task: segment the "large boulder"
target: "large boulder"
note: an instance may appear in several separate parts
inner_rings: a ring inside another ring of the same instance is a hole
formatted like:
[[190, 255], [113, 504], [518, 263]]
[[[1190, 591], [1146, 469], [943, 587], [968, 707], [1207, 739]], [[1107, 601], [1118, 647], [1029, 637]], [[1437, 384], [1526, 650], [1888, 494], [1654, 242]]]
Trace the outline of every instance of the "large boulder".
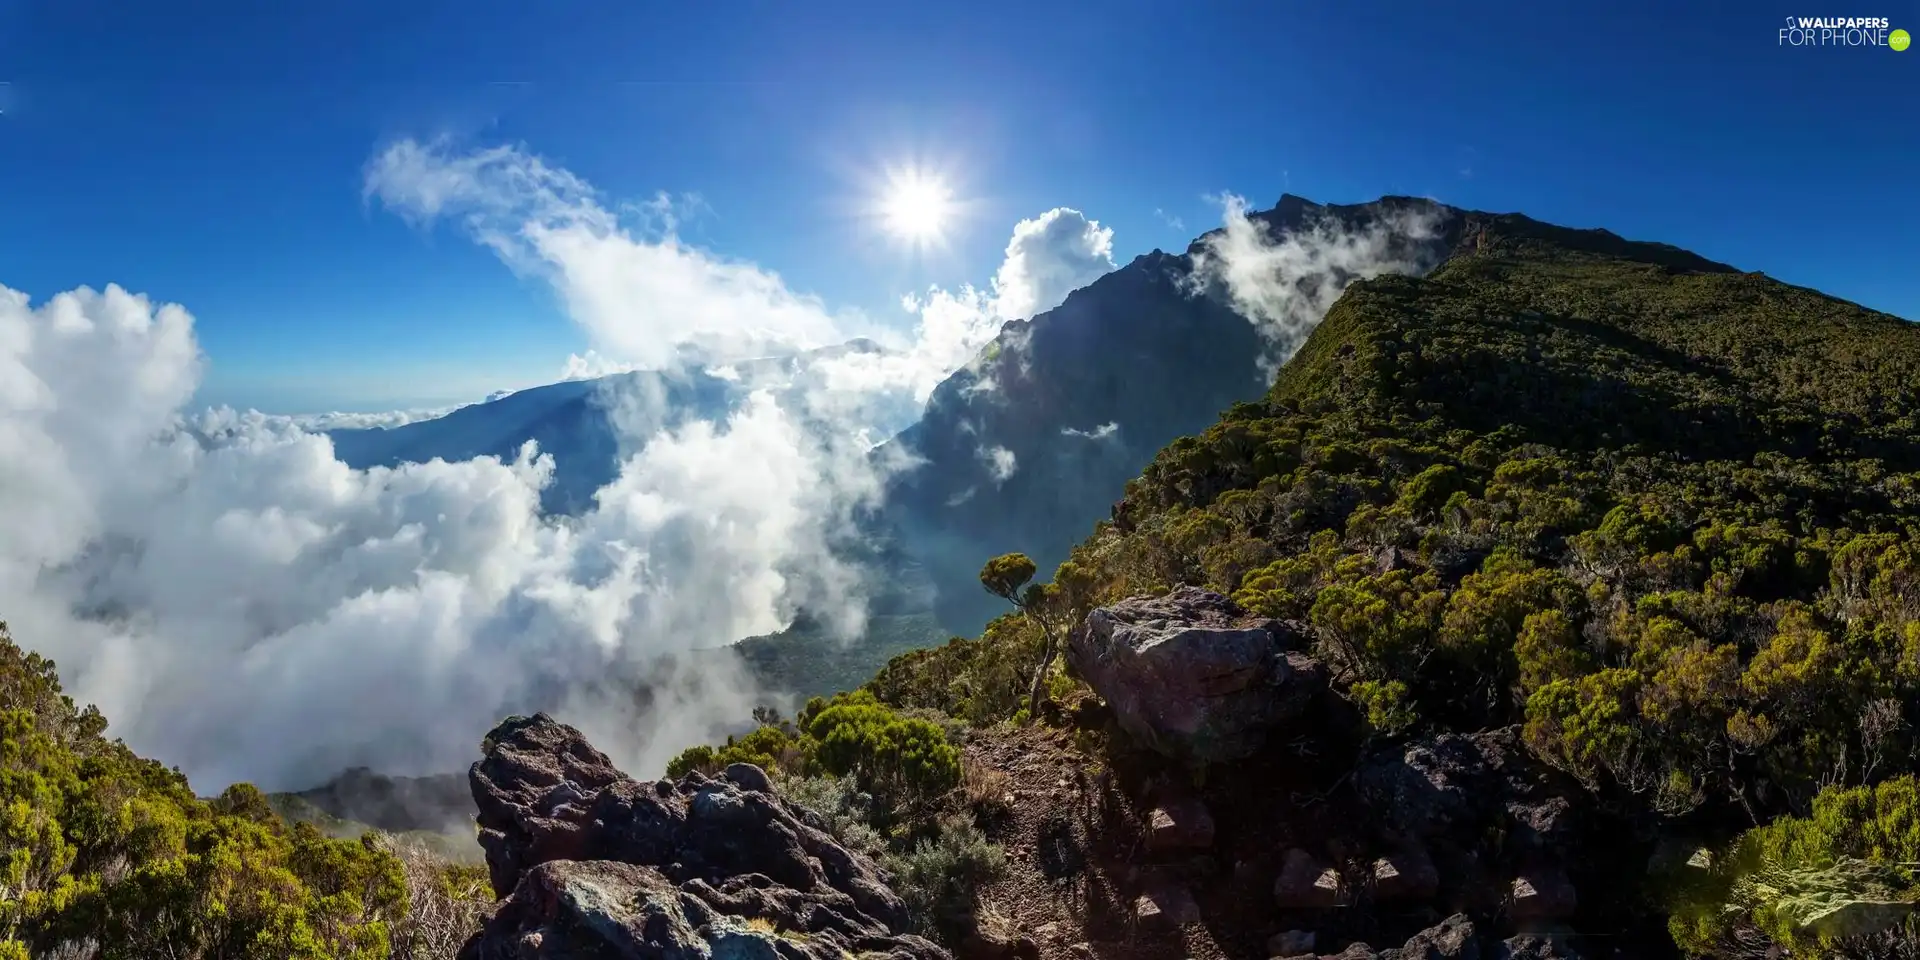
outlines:
[[1260, 748], [1272, 727], [1303, 714], [1326, 688], [1326, 674], [1320, 663], [1292, 650], [1297, 633], [1284, 621], [1253, 617], [1224, 595], [1193, 587], [1180, 587], [1162, 597], [1136, 597], [1094, 610], [1070, 635], [1066, 654], [1073, 669], [1111, 705], [1119, 725], [1142, 744], [1170, 757], [1201, 764], [1241, 759]]
[[460, 960], [632, 960], [687, 957], [835, 958], [872, 953], [913, 960], [949, 960], [944, 949], [906, 932], [908, 913], [873, 861], [838, 844], [772, 791], [764, 771], [738, 764], [722, 780], [691, 773], [677, 781], [638, 782], [621, 773], [575, 729], [541, 715], [510, 718], [490, 733], [469, 775], [479, 814], [480, 837], [496, 894], [505, 898], [488, 925], [465, 945]]

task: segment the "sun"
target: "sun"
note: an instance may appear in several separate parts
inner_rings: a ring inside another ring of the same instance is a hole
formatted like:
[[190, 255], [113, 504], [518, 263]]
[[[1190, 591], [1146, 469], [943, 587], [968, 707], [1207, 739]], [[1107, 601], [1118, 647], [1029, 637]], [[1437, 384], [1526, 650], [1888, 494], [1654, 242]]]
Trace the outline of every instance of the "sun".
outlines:
[[939, 177], [920, 171], [907, 171], [889, 176], [889, 182], [881, 200], [881, 211], [888, 231], [900, 239], [919, 244], [939, 241], [952, 214], [954, 205], [950, 188]]

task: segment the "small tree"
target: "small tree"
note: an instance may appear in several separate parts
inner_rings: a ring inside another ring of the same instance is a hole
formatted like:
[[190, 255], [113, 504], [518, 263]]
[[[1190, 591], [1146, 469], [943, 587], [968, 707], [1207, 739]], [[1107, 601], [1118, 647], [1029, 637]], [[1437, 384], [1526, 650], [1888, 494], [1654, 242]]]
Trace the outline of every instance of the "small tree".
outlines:
[[1090, 595], [1090, 581], [1071, 560], [1058, 567], [1053, 584], [1030, 583], [1038, 567], [1023, 553], [1010, 553], [990, 559], [981, 569], [980, 582], [989, 593], [1006, 600], [1040, 628], [1043, 639], [1041, 660], [1033, 676], [1029, 696], [1029, 716], [1037, 715], [1045, 690], [1047, 676], [1058, 654], [1064, 635], [1082, 611]]

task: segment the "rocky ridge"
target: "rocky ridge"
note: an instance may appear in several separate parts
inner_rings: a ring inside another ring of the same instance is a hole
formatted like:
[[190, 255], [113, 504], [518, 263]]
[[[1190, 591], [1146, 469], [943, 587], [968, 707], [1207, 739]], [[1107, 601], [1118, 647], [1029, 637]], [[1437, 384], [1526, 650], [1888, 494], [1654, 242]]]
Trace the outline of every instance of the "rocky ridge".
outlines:
[[638, 781], [623, 774], [576, 730], [543, 714], [506, 719], [490, 734], [469, 774], [493, 890], [502, 900], [488, 924], [462, 949], [459, 960], [640, 960], [644, 958], [741, 957], [834, 960], [853, 955], [919, 960], [949, 960], [946, 950], [907, 931], [907, 909], [871, 860], [842, 846], [809, 822], [811, 814], [780, 799], [763, 770], [737, 763], [716, 779], [692, 772], [679, 780]]
[[[1015, 851], [1016, 876], [997, 900], [1019, 903], [1017, 928], [1063, 932], [1039, 938], [1042, 956], [1380, 958], [1571, 958], [1580, 884], [1607, 841], [1606, 820], [1572, 781], [1531, 757], [1512, 728], [1375, 743], [1357, 736], [1351, 705], [1328, 693], [1327, 668], [1300, 649], [1299, 624], [1254, 616], [1220, 593], [1184, 586], [1163, 595], [1135, 597], [1094, 609], [1069, 639], [1069, 663], [1097, 697], [1065, 711], [1079, 727], [1103, 726], [1115, 748], [1110, 773], [1061, 779], [1055, 789], [1020, 790], [1018, 822], [995, 835]], [[1025, 785], [1047, 770], [1087, 764], [1063, 735], [1051, 741], [1037, 732], [1013, 749], [981, 746], [973, 755]], [[1034, 885], [1065, 882], [1080, 890], [1084, 908], [1031, 908]], [[1052, 847], [1069, 834], [1082, 851], [1068, 866]], [[1230, 764], [1236, 774], [1195, 780], [1192, 770]], [[1076, 946], [1064, 932], [1076, 929], [1091, 940]]]

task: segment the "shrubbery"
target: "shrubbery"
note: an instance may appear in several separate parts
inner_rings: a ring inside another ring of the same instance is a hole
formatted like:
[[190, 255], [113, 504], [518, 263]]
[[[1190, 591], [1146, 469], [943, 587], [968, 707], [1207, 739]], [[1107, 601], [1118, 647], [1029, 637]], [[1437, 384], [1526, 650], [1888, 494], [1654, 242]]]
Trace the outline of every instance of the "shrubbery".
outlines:
[[801, 776], [817, 773], [849, 778], [860, 790], [877, 795], [888, 805], [912, 804], [942, 795], [960, 782], [960, 752], [950, 739], [947, 726], [924, 717], [898, 712], [864, 691], [811, 700], [798, 717], [798, 723], [770, 722], [718, 749], [703, 745], [691, 747], [668, 763], [668, 775], [678, 777], [693, 769], [712, 774], [735, 762], [752, 763], [767, 770]]
[[978, 889], [1006, 873], [1005, 851], [990, 842], [970, 817], [963, 813], [940, 818], [934, 835], [919, 840], [909, 850], [885, 858], [884, 865], [892, 877], [893, 885], [924, 932], [935, 933], [964, 919], [972, 907]]
[[[1006, 781], [972, 770], [976, 792], [960, 791], [964, 769], [955, 722], [929, 707], [895, 709], [864, 690], [811, 700], [791, 722], [761, 713], [762, 727], [721, 747], [695, 746], [669, 763], [668, 774], [676, 777], [693, 770], [713, 774], [733, 762], [754, 762], [773, 774], [786, 801], [810, 813], [809, 820], [849, 848], [877, 858], [893, 877], [892, 884], [927, 933], [952, 933], [954, 922], [970, 910], [977, 888], [1005, 872], [1004, 854], [974, 824], [975, 806], [988, 814], [1005, 806]], [[1017, 688], [1007, 696], [1012, 703], [1024, 695]]]
[[1920, 908], [1920, 782], [1910, 775], [1867, 787], [1829, 790], [1816, 797], [1810, 817], [1785, 817], [1744, 833], [1709, 871], [1682, 889], [1670, 927], [1681, 946], [1698, 953], [1726, 952], [1730, 945], [1762, 938], [1806, 953], [1834, 949], [1837, 942], [1899, 930], [1914, 935], [1916, 910]]
[[938, 796], [956, 786], [960, 777], [959, 752], [948, 740], [942, 727], [924, 719], [903, 717], [863, 693], [837, 700], [810, 716], [806, 730], [817, 745], [812, 757], [824, 771], [839, 776], [852, 776], [866, 790], [905, 800]]
[[[1424, 280], [1384, 277], [1352, 286], [1279, 377], [1264, 402], [1238, 404], [1213, 427], [1164, 448], [1066, 564], [1093, 604], [1195, 583], [1229, 594], [1256, 614], [1303, 621], [1344, 691], [1380, 735], [1522, 724], [1527, 745], [1652, 831], [1689, 817], [1689, 829], [1728, 833], [1745, 824], [1818, 822], [1839, 800], [1916, 773], [1914, 724], [1920, 721], [1920, 390], [1920, 335], [1907, 323], [1756, 275], [1678, 270], [1664, 255], [1625, 260], [1581, 237], [1526, 235], [1457, 259]], [[939, 708], [982, 724], [1014, 717], [1047, 633], [1023, 617], [1007, 616], [980, 638], [896, 658], [869, 686], [886, 703]], [[1007, 561], [982, 577], [1006, 585], [1033, 574]], [[1762, 922], [1755, 936], [1789, 936]], [[1856, 870], [1833, 858], [1816, 869]]]
[[105, 738], [106, 720], [93, 708], [78, 708], [61, 690], [53, 662], [19, 649], [0, 626], [0, 957], [53, 956], [74, 945], [92, 943], [100, 960], [147, 960], [158, 957], [282, 960], [383, 960], [390, 954], [392, 929], [408, 912], [408, 890], [400, 862], [371, 835], [358, 841], [330, 839], [308, 824], [289, 827], [274, 815], [257, 789], [236, 785], [211, 804], [196, 800], [183, 777]]

